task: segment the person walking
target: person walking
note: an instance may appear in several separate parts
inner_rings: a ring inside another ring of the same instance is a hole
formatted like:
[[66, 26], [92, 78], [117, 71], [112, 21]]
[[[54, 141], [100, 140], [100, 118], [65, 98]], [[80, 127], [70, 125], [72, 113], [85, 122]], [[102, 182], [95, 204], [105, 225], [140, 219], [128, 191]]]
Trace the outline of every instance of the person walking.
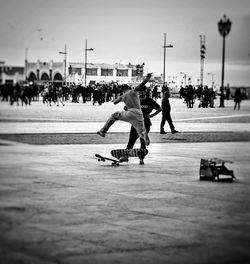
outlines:
[[113, 101], [114, 104], [118, 104], [120, 102], [124, 102], [125, 104], [125, 110], [123, 111], [117, 111], [110, 116], [100, 131], [96, 133], [104, 138], [106, 134], [109, 129], [115, 122], [115, 121], [119, 120], [131, 123], [131, 124], [135, 129], [138, 133], [139, 137], [145, 140], [145, 144], [148, 145], [150, 144], [150, 140], [146, 131], [143, 115], [141, 108], [139, 97], [138, 93], [150, 79], [151, 78], [151, 74], [147, 74], [146, 78], [136, 87], [133, 89], [129, 89], [128, 85], [125, 93]]
[[171, 108], [169, 100], [170, 94], [168, 90], [163, 94], [162, 104], [161, 109], [162, 107], [162, 118], [160, 126], [160, 134], [166, 134], [165, 130], [164, 129], [165, 122], [167, 121], [171, 130], [172, 134], [178, 133], [180, 131], [175, 130], [175, 128], [173, 124], [170, 112], [171, 112]]
[[63, 98], [63, 91], [61, 86], [57, 87], [56, 88], [57, 101], [57, 105], [58, 107], [60, 102], [64, 107]]

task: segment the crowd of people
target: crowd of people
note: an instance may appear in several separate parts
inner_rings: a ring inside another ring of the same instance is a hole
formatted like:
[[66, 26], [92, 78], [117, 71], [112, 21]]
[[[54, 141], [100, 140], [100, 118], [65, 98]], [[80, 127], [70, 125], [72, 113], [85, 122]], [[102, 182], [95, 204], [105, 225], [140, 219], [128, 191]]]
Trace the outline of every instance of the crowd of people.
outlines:
[[[106, 102], [114, 101], [117, 98], [122, 95], [129, 85], [127, 84], [118, 84], [117, 82], [89, 84], [86, 88], [80, 84], [77, 85], [73, 83], [69, 85], [64, 85], [60, 82], [49, 82], [42, 85], [33, 83], [28, 83], [4, 84], [0, 85], [0, 93], [1, 101], [9, 101], [12, 106], [15, 102], [18, 105], [30, 105], [32, 101], [38, 101], [41, 97], [44, 104], [50, 106], [53, 104], [57, 106], [64, 106], [66, 101], [76, 103], [91, 101], [92, 105], [100, 105]], [[181, 86], [179, 90], [179, 98], [183, 98], [184, 102], [188, 108], [193, 108], [195, 103], [198, 102], [197, 107], [200, 108], [214, 107], [214, 101], [216, 97], [221, 95], [213, 90], [214, 89], [207, 86], [202, 87], [202, 86], [195, 87], [191, 85], [188, 85], [184, 87]], [[162, 98], [166, 91], [170, 91], [170, 97], [171, 95], [171, 89], [165, 85], [161, 87], [159, 84], [151, 84], [147, 91], [148, 96], [155, 100]], [[244, 95], [238, 89], [236, 94], [230, 94], [229, 88], [225, 93], [225, 99], [236, 99], [237, 107], [243, 98], [244, 100]]]
[[68, 101], [74, 103], [78, 103], [81, 101], [84, 103], [91, 100], [93, 105], [97, 104], [100, 105], [105, 102], [108, 102], [115, 99], [122, 94], [128, 85], [125, 84], [119, 85], [115, 82], [108, 83], [102, 83], [92, 84], [85, 87], [80, 84], [77, 85], [73, 83], [69, 85], [63, 85], [59, 82], [49, 83], [49, 82], [42, 85], [38, 85], [33, 83], [27, 84], [28, 83], [5, 84], [0, 85], [0, 93], [1, 101], [9, 101], [12, 106], [15, 102], [18, 106], [21, 102], [21, 105], [30, 105], [32, 101], [36, 101], [42, 98], [44, 104], [51, 106], [53, 103], [59, 107], [60, 103], [64, 106], [64, 103]]

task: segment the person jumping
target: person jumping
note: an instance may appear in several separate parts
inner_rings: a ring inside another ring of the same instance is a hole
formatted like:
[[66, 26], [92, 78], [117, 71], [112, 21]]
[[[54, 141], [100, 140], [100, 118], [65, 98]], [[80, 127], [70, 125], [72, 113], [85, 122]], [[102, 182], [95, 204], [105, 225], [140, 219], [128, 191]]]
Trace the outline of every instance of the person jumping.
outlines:
[[150, 145], [150, 140], [146, 131], [143, 115], [141, 108], [139, 96], [138, 94], [140, 91], [144, 86], [150, 79], [152, 75], [150, 72], [146, 77], [138, 86], [133, 89], [127, 89], [124, 94], [113, 101], [114, 104], [118, 104], [121, 101], [125, 103], [125, 108], [124, 106], [125, 111], [118, 111], [112, 114], [108, 119], [101, 130], [96, 133], [104, 138], [106, 134], [109, 129], [115, 122], [115, 121], [119, 120], [131, 123], [131, 124], [136, 130], [140, 138], [144, 139], [146, 145]]

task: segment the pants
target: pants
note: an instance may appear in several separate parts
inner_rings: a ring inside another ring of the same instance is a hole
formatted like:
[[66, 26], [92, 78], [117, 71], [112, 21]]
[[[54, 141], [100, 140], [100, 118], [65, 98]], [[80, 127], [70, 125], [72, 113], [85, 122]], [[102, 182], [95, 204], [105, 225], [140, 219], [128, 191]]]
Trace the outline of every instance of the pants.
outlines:
[[[129, 141], [126, 148], [129, 149], [133, 149], [134, 147], [134, 145], [136, 141], [139, 137], [138, 133], [137, 132], [133, 126], [131, 126], [130, 134], [129, 137]], [[145, 140], [141, 138], [140, 137], [140, 141], [141, 145], [140, 148], [145, 149], [146, 149], [146, 147]], [[150, 130], [150, 126], [145, 126], [147, 134]]]
[[104, 133], [106, 133], [109, 129], [115, 122], [115, 121], [119, 120], [131, 123], [131, 124], [135, 129], [140, 137], [143, 138], [144, 138], [144, 134], [146, 133], [146, 129], [145, 128], [143, 115], [141, 111], [141, 110], [133, 108], [130, 109], [126, 111], [118, 111], [111, 115], [104, 125], [102, 129], [100, 130]]
[[168, 113], [164, 113], [162, 116], [161, 124], [160, 125], [160, 131], [163, 132], [164, 130], [164, 126], [166, 121], [167, 121], [171, 130], [172, 133], [175, 129], [175, 128], [172, 121], [171, 117], [170, 112]]

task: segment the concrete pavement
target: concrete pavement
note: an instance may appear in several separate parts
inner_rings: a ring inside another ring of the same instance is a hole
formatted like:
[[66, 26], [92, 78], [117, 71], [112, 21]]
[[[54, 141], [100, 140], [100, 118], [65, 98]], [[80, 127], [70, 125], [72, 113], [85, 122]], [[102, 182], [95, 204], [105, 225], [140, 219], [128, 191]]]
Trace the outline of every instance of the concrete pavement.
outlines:
[[[0, 122], [0, 134], [7, 133], [96, 133], [104, 125], [104, 121], [102, 122], [62, 122], [59, 121], [55, 122]], [[186, 132], [200, 132], [217, 131], [221, 132], [232, 131], [238, 132], [245, 131], [250, 132], [250, 123], [206, 123], [198, 122], [200, 123], [175, 122], [175, 126], [179, 131]], [[110, 129], [109, 132], [120, 132], [128, 132], [130, 129], [130, 124], [121, 121], [117, 121]], [[151, 132], [159, 132], [160, 125], [160, 121], [154, 121], [151, 128]], [[168, 125], [166, 123], [166, 131], [169, 131]]]
[[[118, 167], [113, 167], [107, 162], [98, 162], [94, 156], [95, 152], [106, 156], [111, 149], [124, 147], [124, 140], [119, 142], [119, 137], [116, 144], [64, 144], [34, 145], [5, 140], [1, 140], [0, 149], [0, 230], [1, 234], [0, 245], [0, 263], [132, 263], [250, 263], [249, 247], [250, 241], [250, 200], [249, 196], [250, 186], [250, 170], [249, 166], [250, 154], [250, 141], [240, 142], [181, 143], [170, 144], [154, 143], [149, 146], [149, 154], [145, 160], [145, 165], [139, 165], [138, 159], [132, 157], [129, 163], [122, 164]], [[99, 121], [86, 123], [80, 128], [78, 123], [72, 128], [73, 122], [43, 122], [39, 124], [30, 122], [0, 122], [1, 134], [28, 133], [38, 137], [43, 133], [68, 133], [68, 137], [83, 128], [90, 132], [96, 130], [94, 124], [99, 125]], [[200, 159], [216, 157], [234, 161], [228, 167], [233, 169], [239, 183], [204, 182], [199, 180], [199, 171]], [[249, 131], [247, 123], [200, 123], [196, 132], [208, 129], [217, 132], [221, 129], [222, 133]], [[22, 118], [32, 117], [27, 107]], [[196, 123], [183, 123], [186, 133], [188, 124], [193, 129]], [[10, 109], [6, 112], [11, 116]], [[180, 129], [178, 122], [175, 127]], [[242, 130], [236, 130], [240, 125]]]
[[[120, 148], [122, 145], [53, 145], [37, 146], [25, 144], [1, 145], [0, 150], [1, 157], [0, 162], [0, 193], [1, 263], [206, 263], [248, 263], [250, 259], [249, 245], [250, 241], [250, 216], [249, 212], [250, 200], [249, 196], [250, 186], [249, 151], [250, 143], [233, 142], [225, 144], [219, 143], [153, 144], [149, 148], [149, 152], [144, 165], [139, 165], [136, 158], [115, 168], [108, 163], [98, 162], [94, 157], [94, 153], [105, 154], [112, 148]], [[218, 157], [235, 161], [229, 165], [239, 179], [239, 183], [225, 183], [205, 182], [199, 180], [199, 163], [201, 157]]]

